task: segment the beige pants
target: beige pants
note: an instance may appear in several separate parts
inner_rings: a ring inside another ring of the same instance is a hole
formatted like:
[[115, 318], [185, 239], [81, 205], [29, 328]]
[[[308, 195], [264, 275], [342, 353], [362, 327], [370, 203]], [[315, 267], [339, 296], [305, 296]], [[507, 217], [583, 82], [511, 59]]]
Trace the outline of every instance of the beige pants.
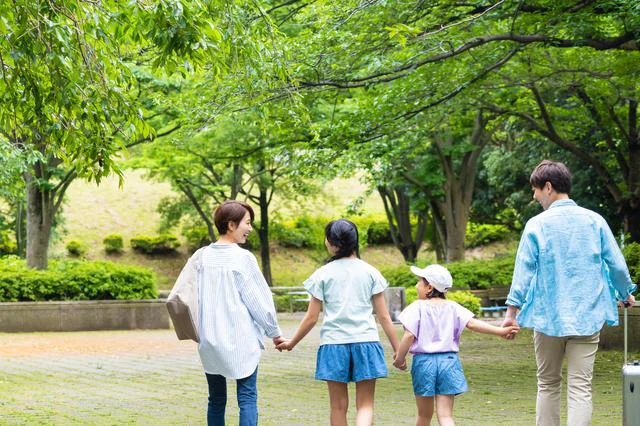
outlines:
[[534, 335], [534, 346], [537, 364], [537, 373], [538, 389], [536, 411], [536, 424], [540, 426], [560, 426], [560, 402], [562, 378], [562, 369], [563, 357], [567, 357], [567, 374], [568, 426], [575, 426], [590, 425], [592, 412], [591, 386], [595, 356], [598, 348], [599, 333], [589, 336], [578, 336], [552, 337], [536, 331]]

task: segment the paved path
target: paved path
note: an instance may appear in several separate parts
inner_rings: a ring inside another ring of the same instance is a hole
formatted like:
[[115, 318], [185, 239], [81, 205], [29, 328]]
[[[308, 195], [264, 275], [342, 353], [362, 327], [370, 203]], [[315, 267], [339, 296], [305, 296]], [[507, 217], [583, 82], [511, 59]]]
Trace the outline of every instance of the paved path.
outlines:
[[[155, 331], [116, 331], [92, 332], [0, 334], [0, 424], [204, 424], [207, 390], [194, 342], [178, 342], [172, 330]], [[328, 398], [324, 383], [313, 380], [315, 354], [319, 340], [319, 327], [316, 327], [294, 352], [287, 354], [268, 348], [263, 355], [259, 373], [259, 406], [262, 424], [282, 425], [325, 424], [327, 419]], [[235, 400], [235, 386], [230, 383], [228, 413], [230, 424], [237, 423], [237, 406]], [[398, 397], [406, 425], [413, 416], [413, 400]], [[285, 335], [291, 335], [297, 325], [297, 320], [285, 319], [281, 323]], [[379, 424], [394, 424], [393, 413], [389, 412], [380, 418]], [[404, 380], [395, 383], [403, 388], [402, 396], [406, 395], [407, 375], [402, 375]], [[388, 391], [379, 385], [378, 394]]]
[[[144, 425], [205, 425], [207, 389], [194, 342], [178, 342], [172, 330], [156, 331], [125, 331], [0, 334], [0, 424], [107, 425], [135, 424]], [[525, 332], [512, 343], [474, 333], [464, 333], [461, 356], [471, 391], [456, 399], [456, 414], [457, 425], [528, 425], [533, 421], [535, 409], [535, 368], [530, 333]], [[326, 425], [328, 421], [328, 396], [325, 383], [314, 381], [315, 355], [319, 342], [319, 325], [292, 353], [280, 353], [269, 347], [263, 355], [259, 373], [259, 408], [261, 425]], [[390, 368], [390, 376], [377, 382], [375, 425], [409, 425], [414, 423], [415, 408], [409, 374]], [[621, 354], [617, 352], [600, 352], [596, 360], [594, 425], [619, 423], [621, 410], [620, 377]], [[237, 424], [237, 408], [234, 383], [230, 382], [227, 415], [229, 425]], [[300, 317], [287, 315], [280, 320], [284, 335], [292, 336]], [[353, 384], [350, 388], [352, 425], [355, 405]], [[391, 350], [382, 337], [389, 366]]]

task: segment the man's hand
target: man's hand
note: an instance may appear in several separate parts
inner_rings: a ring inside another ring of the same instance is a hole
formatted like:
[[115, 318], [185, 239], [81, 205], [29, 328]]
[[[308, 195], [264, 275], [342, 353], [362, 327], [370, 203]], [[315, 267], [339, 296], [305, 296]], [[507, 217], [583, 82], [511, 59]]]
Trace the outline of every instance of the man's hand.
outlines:
[[617, 302], [620, 307], [627, 307], [634, 306], [636, 301], [634, 296], [631, 294], [629, 294], [628, 298], [624, 301]]
[[[504, 319], [502, 323], [502, 327], [518, 327], [519, 331], [519, 325], [516, 318], [517, 308], [511, 305], [507, 307], [507, 312]], [[515, 333], [512, 332], [502, 337], [508, 340], [513, 340], [517, 334], [517, 330]]]

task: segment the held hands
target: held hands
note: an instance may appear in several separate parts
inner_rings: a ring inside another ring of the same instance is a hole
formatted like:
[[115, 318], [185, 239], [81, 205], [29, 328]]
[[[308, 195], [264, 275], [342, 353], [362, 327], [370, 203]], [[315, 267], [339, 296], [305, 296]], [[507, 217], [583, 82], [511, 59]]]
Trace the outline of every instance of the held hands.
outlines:
[[520, 328], [515, 317], [510, 317], [512, 316], [507, 315], [504, 320], [502, 324], [502, 328], [504, 329], [504, 333], [500, 335], [507, 340], [513, 340], [519, 331]]
[[285, 338], [281, 336], [277, 336], [272, 339], [274, 345], [280, 352], [281, 350], [282, 349], [278, 349], [278, 345], [279, 345], [287, 340]]
[[503, 324], [501, 337], [506, 338], [504, 339], [510, 340], [514, 339], [520, 329], [520, 327], [516, 325], [504, 326], [504, 324]]
[[292, 343], [290, 339], [282, 339], [282, 341], [277, 344], [276, 345], [276, 349], [281, 352], [284, 350], [291, 351], [294, 347], [296, 345], [292, 344]]
[[394, 353], [393, 358], [394, 360], [393, 365], [397, 368], [403, 371], [407, 369], [406, 361], [406, 357], [401, 357], [396, 353]]

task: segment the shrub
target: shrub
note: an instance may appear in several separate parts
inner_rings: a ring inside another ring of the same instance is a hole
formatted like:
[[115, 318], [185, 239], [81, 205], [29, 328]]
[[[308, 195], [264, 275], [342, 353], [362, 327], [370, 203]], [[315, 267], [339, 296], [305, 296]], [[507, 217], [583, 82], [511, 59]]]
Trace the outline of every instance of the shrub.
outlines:
[[24, 260], [14, 256], [0, 259], [0, 301], [5, 302], [29, 301], [66, 300], [142, 299], [157, 298], [153, 272], [145, 268], [131, 266], [119, 265], [109, 262], [69, 261], [59, 261], [51, 260], [49, 269], [43, 271], [28, 269]]
[[418, 299], [417, 290], [415, 286], [411, 286], [413, 287], [407, 287], [405, 291], [405, 299], [406, 305], [408, 305], [412, 303], [416, 300]]
[[207, 245], [211, 242], [211, 238], [209, 235], [207, 226], [186, 226], [182, 228], [182, 234], [185, 238], [187, 245], [189, 251], [194, 252], [200, 248]]
[[131, 239], [131, 247], [135, 250], [147, 254], [160, 254], [173, 253], [180, 247], [180, 243], [176, 236], [169, 234], [162, 234], [155, 237], [140, 235], [142, 236], [137, 236]]
[[17, 245], [12, 239], [9, 231], [0, 231], [0, 255], [15, 254], [17, 250]]
[[508, 227], [503, 225], [483, 224], [478, 224], [468, 223], [465, 239], [465, 246], [469, 248], [477, 247], [498, 241], [503, 241], [512, 238], [513, 234]]
[[[515, 256], [506, 256], [504, 257], [488, 260], [477, 260], [456, 262], [445, 265], [452, 274], [455, 289], [456, 288], [483, 289], [498, 286], [510, 286], [515, 260]], [[401, 266], [399, 267], [391, 268], [381, 271], [391, 286], [402, 286], [408, 288], [415, 285], [418, 277], [411, 273], [408, 266]]]
[[271, 234], [278, 244], [284, 247], [290, 247], [299, 248], [304, 247], [308, 244], [307, 237], [300, 231], [294, 228], [288, 227], [286, 225], [274, 222], [271, 228]]
[[623, 252], [630, 274], [631, 278], [634, 283], [640, 283], [640, 243], [632, 243], [625, 246]]
[[[452, 291], [447, 293], [446, 298], [456, 302], [473, 312], [476, 315], [480, 315], [481, 301], [479, 298], [469, 291]], [[406, 304], [408, 305], [418, 299], [415, 286], [405, 289], [405, 296]]]
[[515, 264], [515, 256], [510, 255], [488, 260], [477, 260], [457, 262], [445, 265], [450, 271], [454, 280], [454, 285], [459, 288], [482, 289], [499, 286], [510, 286]]
[[388, 222], [375, 221], [370, 224], [367, 230], [366, 239], [368, 244], [371, 245], [389, 244], [393, 242], [390, 229]]
[[479, 298], [469, 291], [455, 291], [447, 293], [447, 299], [454, 301], [458, 303], [473, 312], [476, 316], [480, 315], [481, 311], [481, 302], [480, 298]]
[[123, 239], [122, 235], [118, 234], [111, 234], [104, 238], [103, 242], [104, 246], [105, 252], [109, 254], [120, 253], [123, 248]]
[[76, 240], [70, 240], [66, 245], [66, 249], [69, 254], [69, 255], [77, 257], [83, 256], [87, 252], [87, 248], [80, 241]]

